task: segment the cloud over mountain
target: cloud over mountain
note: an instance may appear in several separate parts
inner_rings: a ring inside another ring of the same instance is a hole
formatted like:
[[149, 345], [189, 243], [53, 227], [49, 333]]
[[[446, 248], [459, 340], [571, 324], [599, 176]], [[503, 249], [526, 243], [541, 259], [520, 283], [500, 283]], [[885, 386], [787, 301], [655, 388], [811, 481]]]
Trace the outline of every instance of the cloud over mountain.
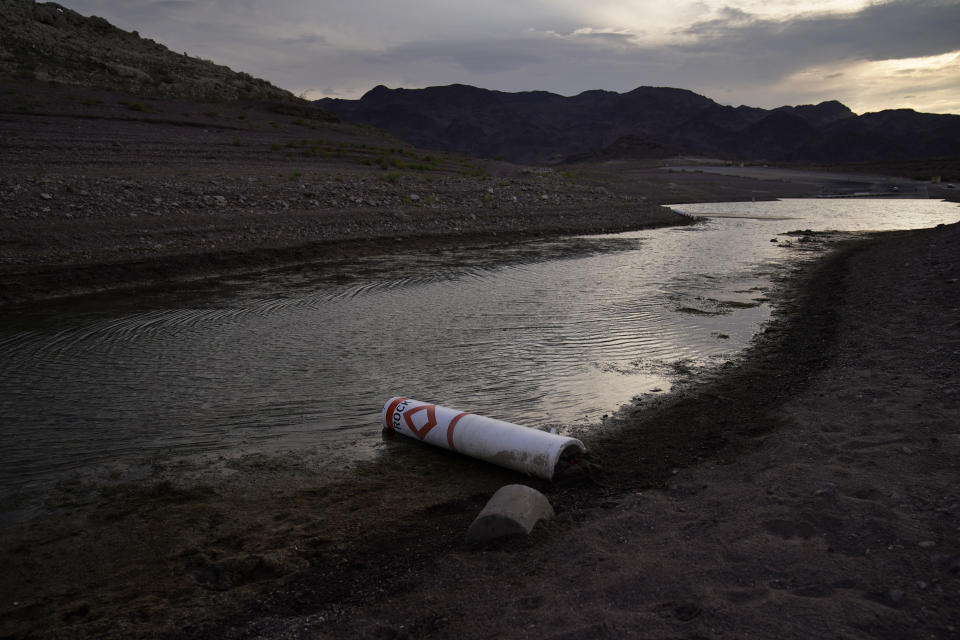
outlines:
[[[499, 0], [483, 3], [399, 0], [386, 4], [367, 0], [346, 3], [282, 0], [271, 3], [182, 0], [70, 0], [70, 6], [80, 12], [101, 15], [125, 28], [137, 29], [177, 50], [185, 50], [244, 69], [294, 91], [356, 98], [374, 85], [421, 87], [459, 82], [512, 91], [534, 88], [569, 95], [596, 88], [623, 91], [642, 84], [685, 86], [729, 104], [757, 104], [768, 107], [786, 103], [807, 103], [837, 97], [860, 111], [906, 106], [943, 112], [960, 112], [960, 72], [947, 87], [945, 64], [925, 59], [959, 52], [960, 6], [953, 0], [896, 0], [870, 3], [863, 0], [826, 0], [805, 4], [801, 13], [793, 2], [737, 0], [665, 3], [652, 0], [605, 0], [587, 4], [568, 0]], [[905, 92], [899, 75], [880, 72], [876, 65], [914, 58], [941, 71], [933, 81], [916, 75]], [[844, 73], [848, 80], [839, 95], [827, 75]], [[857, 81], [864, 73], [870, 77], [870, 89], [863, 89]]]

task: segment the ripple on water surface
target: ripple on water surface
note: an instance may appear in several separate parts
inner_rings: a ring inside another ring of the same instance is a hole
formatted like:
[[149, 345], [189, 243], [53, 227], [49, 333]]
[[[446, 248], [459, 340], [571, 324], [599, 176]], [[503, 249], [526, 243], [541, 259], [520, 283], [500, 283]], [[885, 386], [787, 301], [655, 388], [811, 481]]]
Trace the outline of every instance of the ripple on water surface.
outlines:
[[261, 451], [337, 450], [337, 456], [357, 457], [376, 448], [379, 436], [378, 415], [382, 402], [394, 394], [421, 398], [535, 427], [593, 421], [635, 395], [668, 386], [676, 370], [723, 360], [740, 351], [770, 312], [764, 297], [771, 274], [802, 255], [784, 248], [791, 229], [878, 229], [929, 226], [958, 219], [956, 206], [932, 201], [857, 201], [854, 205], [833, 200], [685, 206], [684, 211], [746, 216], [711, 219], [693, 226], [502, 247], [369, 259], [342, 265], [283, 270], [255, 276], [24, 307], [6, 315], [0, 331], [0, 426], [5, 445], [0, 456], [0, 485], [8, 490], [7, 502], [24, 487], [72, 472], [112, 465], [136, 467], [184, 456]]

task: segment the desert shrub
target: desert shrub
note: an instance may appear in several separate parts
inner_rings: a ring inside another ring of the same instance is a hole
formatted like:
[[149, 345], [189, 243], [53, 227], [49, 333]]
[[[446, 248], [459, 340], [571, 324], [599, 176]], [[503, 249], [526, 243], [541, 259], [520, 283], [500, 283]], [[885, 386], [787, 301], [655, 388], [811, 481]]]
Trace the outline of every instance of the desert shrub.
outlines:
[[402, 177], [402, 173], [398, 172], [388, 172], [381, 177], [386, 182], [393, 184], [399, 183]]
[[132, 102], [120, 100], [119, 103], [121, 105], [132, 111], [143, 112], [148, 112], [152, 110], [141, 103], [137, 102]]

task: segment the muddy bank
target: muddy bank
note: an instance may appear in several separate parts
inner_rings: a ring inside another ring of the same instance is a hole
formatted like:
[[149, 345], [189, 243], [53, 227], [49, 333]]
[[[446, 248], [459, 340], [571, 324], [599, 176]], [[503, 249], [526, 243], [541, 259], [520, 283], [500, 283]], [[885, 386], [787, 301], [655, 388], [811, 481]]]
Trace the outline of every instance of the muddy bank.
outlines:
[[608, 202], [601, 205], [536, 204], [531, 210], [458, 208], [433, 211], [400, 206], [386, 211], [369, 208], [316, 211], [266, 212], [185, 213], [175, 220], [132, 220], [128, 217], [82, 222], [19, 221], [8, 229], [0, 259], [0, 305], [111, 289], [130, 288], [164, 282], [262, 270], [297, 264], [348, 262], [364, 256], [459, 247], [481, 247], [555, 236], [626, 231], [658, 226], [690, 224], [691, 219], [657, 206], [634, 203]]
[[[190, 483], [173, 468], [160, 484], [117, 486], [61, 506], [58, 514], [3, 531], [2, 634], [11, 637], [452, 637], [591, 635], [595, 637], [736, 637], [955, 638], [960, 586], [957, 398], [960, 225], [889, 235], [851, 246], [785, 283], [778, 317], [741, 362], [727, 367], [720, 378], [668, 400], [650, 400], [624, 409], [586, 440], [604, 470], [603, 475], [547, 485], [403, 441], [391, 442], [386, 455], [342, 478], [261, 457], [236, 462], [237, 475], [222, 483]], [[470, 521], [497, 487], [521, 480], [547, 493], [559, 516], [526, 539], [471, 549], [462, 538]]]

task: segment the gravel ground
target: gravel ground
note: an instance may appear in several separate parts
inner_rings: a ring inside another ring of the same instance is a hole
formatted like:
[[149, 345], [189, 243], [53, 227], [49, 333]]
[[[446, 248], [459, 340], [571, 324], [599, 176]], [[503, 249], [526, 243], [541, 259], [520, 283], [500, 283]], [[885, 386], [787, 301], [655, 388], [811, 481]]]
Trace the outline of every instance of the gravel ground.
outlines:
[[5, 143], [0, 165], [0, 304], [109, 288], [135, 286], [150, 282], [264, 268], [299, 262], [346, 259], [367, 253], [431, 246], [515, 241], [537, 236], [626, 230], [688, 221], [645, 198], [621, 193], [562, 171], [508, 164], [416, 150], [379, 131], [279, 114], [253, 107], [151, 101], [135, 102], [112, 94], [39, 87], [30, 92], [0, 84], [0, 139]]

